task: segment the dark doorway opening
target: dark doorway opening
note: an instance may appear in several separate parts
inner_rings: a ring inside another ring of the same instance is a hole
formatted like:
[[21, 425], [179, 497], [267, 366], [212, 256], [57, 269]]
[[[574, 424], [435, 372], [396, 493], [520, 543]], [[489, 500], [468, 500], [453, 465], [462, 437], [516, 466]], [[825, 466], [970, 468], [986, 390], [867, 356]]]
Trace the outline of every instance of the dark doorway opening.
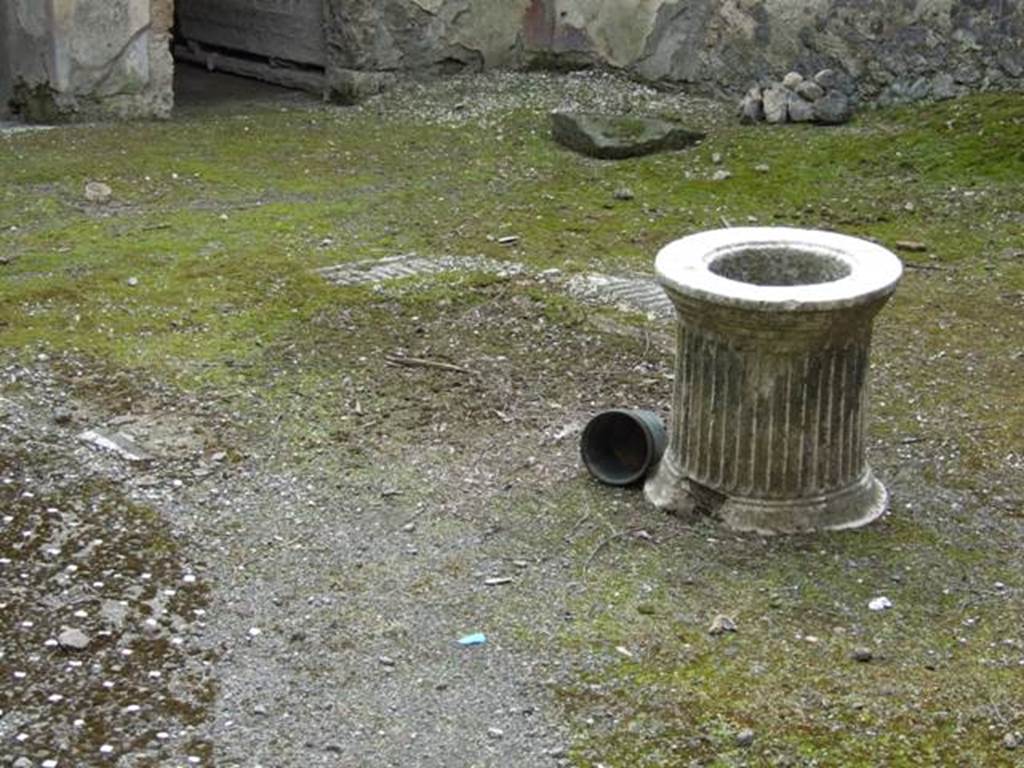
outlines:
[[[182, 104], [255, 99], [274, 93], [242, 83], [241, 78], [322, 95], [324, 90], [325, 43], [322, 0], [176, 0], [173, 35], [173, 53], [176, 67], [175, 88], [176, 103]], [[203, 72], [221, 75], [204, 83]]]

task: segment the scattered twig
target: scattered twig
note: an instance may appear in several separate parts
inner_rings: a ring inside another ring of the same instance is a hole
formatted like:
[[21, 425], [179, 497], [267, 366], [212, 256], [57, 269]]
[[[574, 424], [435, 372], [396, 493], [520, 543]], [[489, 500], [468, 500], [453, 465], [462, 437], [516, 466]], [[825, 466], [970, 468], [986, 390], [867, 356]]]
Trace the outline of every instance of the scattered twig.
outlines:
[[731, 223], [724, 215], [720, 216], [720, 220], [724, 227], [727, 228], [732, 228], [733, 225]]
[[924, 271], [949, 271], [949, 267], [933, 264], [924, 264], [916, 262], [904, 261], [903, 264], [908, 269]]
[[479, 451], [479, 452], [470, 466], [469, 471], [470, 474], [474, 474], [482, 459], [494, 449], [502, 437], [499, 433], [494, 436], [483, 449]]
[[588, 503], [586, 512], [582, 516], [573, 526], [567, 534], [562, 539], [567, 543], [571, 543], [574, 535], [590, 518], [591, 514]]
[[904, 251], [921, 253], [928, 251], [928, 247], [924, 242], [905, 240], [895, 242], [895, 249]]
[[392, 365], [411, 367], [420, 367], [431, 368], [470, 375], [476, 375], [475, 371], [464, 367], [439, 361], [422, 358], [409, 357], [398, 355], [386, 355], [385, 362]]
[[583, 569], [585, 573], [593, 561], [602, 550], [614, 541], [624, 537], [628, 535], [629, 531], [620, 531], [602, 539], [591, 552], [584, 564]]
[[632, 528], [612, 533], [599, 542], [591, 552], [584, 564], [583, 569], [585, 573], [593, 561], [602, 550], [614, 541], [630, 536], [635, 536], [652, 545], [656, 544], [654, 540], [649, 534], [643, 536], [637, 536], [642, 532], [646, 534], [646, 530], [642, 528]]

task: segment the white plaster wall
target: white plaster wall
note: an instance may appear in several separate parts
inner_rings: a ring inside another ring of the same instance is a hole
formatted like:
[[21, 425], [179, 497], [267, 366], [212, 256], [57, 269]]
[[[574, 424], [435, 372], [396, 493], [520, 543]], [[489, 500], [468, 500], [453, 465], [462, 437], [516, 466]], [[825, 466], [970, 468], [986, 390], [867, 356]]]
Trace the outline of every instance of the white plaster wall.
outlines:
[[9, 0], [7, 16], [9, 81], [35, 93], [32, 107], [24, 107], [29, 113], [48, 100], [47, 115], [67, 118], [113, 115], [167, 116], [173, 103], [172, 82], [173, 65], [167, 45], [172, 17], [172, 0]]

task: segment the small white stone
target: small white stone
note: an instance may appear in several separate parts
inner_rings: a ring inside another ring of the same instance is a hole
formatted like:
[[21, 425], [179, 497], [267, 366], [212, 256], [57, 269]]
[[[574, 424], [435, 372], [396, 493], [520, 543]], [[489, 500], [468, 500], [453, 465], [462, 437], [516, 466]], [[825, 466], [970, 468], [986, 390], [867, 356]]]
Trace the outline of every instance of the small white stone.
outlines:
[[737, 624], [731, 617], [721, 614], [715, 616], [707, 632], [712, 635], [719, 635], [727, 633], [737, 632]]
[[112, 196], [112, 190], [108, 185], [101, 182], [93, 181], [88, 181], [85, 186], [85, 197], [87, 201], [96, 204], [105, 204], [109, 202]]
[[878, 596], [869, 601], [868, 606], [870, 610], [877, 612], [887, 610], [893, 606], [892, 602], [886, 596]]

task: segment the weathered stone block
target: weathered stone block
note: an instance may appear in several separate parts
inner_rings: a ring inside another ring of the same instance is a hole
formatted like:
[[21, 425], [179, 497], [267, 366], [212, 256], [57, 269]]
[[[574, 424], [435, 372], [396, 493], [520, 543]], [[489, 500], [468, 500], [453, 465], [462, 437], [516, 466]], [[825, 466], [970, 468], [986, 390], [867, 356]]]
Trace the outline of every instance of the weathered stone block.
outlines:
[[[754, 123], [759, 122], [765, 119], [764, 107], [760, 89], [755, 89], [749, 92], [740, 104], [739, 111], [741, 121], [745, 123]], [[757, 96], [752, 95], [756, 90]]]
[[763, 93], [763, 106], [766, 121], [770, 123], [783, 123], [787, 121], [789, 109], [789, 103], [792, 92], [780, 85], [774, 85], [765, 89]]
[[838, 125], [849, 121], [853, 115], [853, 109], [849, 98], [838, 91], [831, 91], [813, 103], [815, 121], [827, 125]]
[[783, 86], [791, 90], [795, 90], [804, 80], [803, 76], [799, 72], [791, 71], [785, 75], [782, 81]]
[[798, 95], [809, 101], [814, 101], [823, 96], [825, 92], [823, 87], [813, 80], [805, 80], [796, 86], [795, 90]]
[[555, 111], [550, 115], [553, 139], [557, 142], [579, 153], [603, 159], [620, 159], [665, 151], [682, 149], [704, 138], [704, 133], [690, 129], [678, 123], [658, 118], [563, 112]]
[[788, 117], [790, 121], [795, 123], [810, 122], [815, 121], [815, 109], [813, 103], [795, 95], [790, 100], [788, 106]]

